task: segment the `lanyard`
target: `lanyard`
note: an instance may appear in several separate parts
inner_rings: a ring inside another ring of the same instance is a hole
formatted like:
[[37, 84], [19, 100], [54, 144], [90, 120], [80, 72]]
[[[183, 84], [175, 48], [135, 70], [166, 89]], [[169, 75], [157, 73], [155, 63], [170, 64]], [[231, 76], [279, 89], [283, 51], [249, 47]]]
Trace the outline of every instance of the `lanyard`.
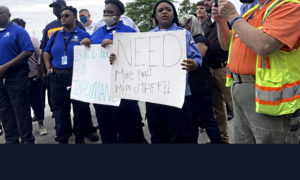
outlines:
[[[258, 7], [246, 20], [247, 22], [252, 19], [254, 18], [254, 16], [258, 10]], [[269, 0], [264, 4], [266, 5], [273, 0]]]
[[67, 52], [67, 48], [71, 40], [74, 36], [74, 33], [72, 33], [72, 34], [68, 39], [65, 34], [66, 33], [62, 33], [64, 34], [64, 52], [65, 56]]

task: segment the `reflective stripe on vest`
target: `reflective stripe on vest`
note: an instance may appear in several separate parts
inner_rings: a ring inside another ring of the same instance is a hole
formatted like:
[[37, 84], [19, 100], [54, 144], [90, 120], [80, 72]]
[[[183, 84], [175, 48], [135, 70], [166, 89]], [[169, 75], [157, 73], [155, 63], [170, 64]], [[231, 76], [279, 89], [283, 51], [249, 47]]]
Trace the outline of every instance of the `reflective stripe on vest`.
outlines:
[[[293, 113], [300, 108], [300, 72], [297, 67], [300, 67], [300, 47], [290, 52], [279, 50], [270, 55], [266, 57], [257, 56], [256, 79], [256, 112], [275, 116], [289, 114]], [[264, 23], [270, 13], [282, 4], [290, 2], [291, 3], [300, 3], [299, 1], [295, 0], [279, 0], [273, 2], [267, 9], [264, 14], [263, 18], [262, 23]]]

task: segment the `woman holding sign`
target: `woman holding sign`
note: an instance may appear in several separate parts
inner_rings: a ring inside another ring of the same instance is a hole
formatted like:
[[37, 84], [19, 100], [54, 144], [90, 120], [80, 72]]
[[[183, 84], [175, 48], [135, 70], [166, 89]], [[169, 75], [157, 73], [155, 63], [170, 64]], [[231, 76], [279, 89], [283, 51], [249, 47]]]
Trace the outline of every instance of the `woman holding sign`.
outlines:
[[[147, 113], [146, 114], [151, 135], [151, 139], [152, 143], [197, 143], [198, 133], [198, 129], [197, 122], [192, 119], [190, 99], [191, 97], [191, 93], [189, 84], [187, 82], [186, 89], [186, 96], [184, 104], [181, 109], [174, 107], [163, 105], [151, 103], [147, 103], [146, 106]], [[173, 4], [167, 0], [163, 0], [158, 2], [155, 6], [154, 11], [152, 16], [154, 19], [157, 27], [150, 32], [168, 31], [185, 30], [179, 26], [179, 22], [177, 17], [177, 13]], [[188, 58], [182, 62], [182, 70], [185, 70], [189, 72], [194, 71], [201, 67], [202, 60], [200, 55], [190, 33], [186, 30], [186, 40], [187, 54]], [[111, 53], [110, 60], [112, 64], [116, 59], [116, 55]]]
[[[121, 100], [120, 107], [115, 107], [107, 105], [94, 104], [102, 141], [102, 143], [106, 144], [117, 143], [146, 143], [142, 129], [143, 125], [140, 110], [137, 101], [129, 100]], [[124, 12], [124, 7], [123, 3], [118, 0], [106, 0], [105, 3], [104, 16], [104, 20], [106, 25], [100, 28], [94, 33], [90, 39], [85, 39], [80, 43], [87, 46], [91, 44], [100, 44], [104, 47], [113, 42], [113, 33], [118, 32], [137, 32], [129, 26], [124, 25], [122, 21], [120, 21], [120, 17]]]
[[71, 107], [71, 103], [72, 101], [74, 116], [74, 125], [75, 143], [80, 144], [84, 143], [84, 130], [86, 122], [85, 123], [86, 119], [80, 117], [80, 108], [83, 102], [75, 101], [70, 99], [70, 93], [72, 78], [73, 60], [73, 50], [75, 45], [80, 45], [80, 41], [85, 38], [89, 38], [91, 36], [88, 33], [78, 28], [76, 24], [77, 10], [71, 6], [67, 6], [62, 12], [61, 19], [63, 30], [57, 32], [52, 35], [46, 46], [44, 56], [45, 65], [47, 69], [47, 72], [50, 78], [52, 100], [53, 104], [53, 110], [55, 119], [56, 139], [60, 144], [68, 144], [69, 137], [71, 136], [73, 131], [72, 126], [70, 113]]
[[[191, 95], [190, 86], [187, 80], [186, 91], [186, 96], [184, 104], [182, 109], [177, 108], [168, 106], [151, 103], [147, 103], [146, 108], [147, 112], [147, 116], [151, 138], [152, 143], [197, 143], [198, 135], [198, 129], [197, 122], [192, 119], [190, 99]], [[180, 26], [178, 19], [176, 10], [173, 4], [169, 1], [165, 0], [161, 0], [155, 5], [152, 17], [155, 21], [157, 27], [150, 31], [152, 32], [167, 31], [184, 30]], [[188, 71], [189, 73], [196, 70], [201, 67], [202, 60], [198, 50], [192, 37], [190, 33], [186, 31], [187, 59], [182, 62], [182, 69]]]

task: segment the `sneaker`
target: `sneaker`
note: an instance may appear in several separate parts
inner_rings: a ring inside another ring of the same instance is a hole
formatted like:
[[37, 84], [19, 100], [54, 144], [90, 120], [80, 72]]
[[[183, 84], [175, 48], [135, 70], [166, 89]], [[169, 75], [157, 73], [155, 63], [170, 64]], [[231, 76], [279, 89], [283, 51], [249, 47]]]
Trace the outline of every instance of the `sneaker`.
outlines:
[[42, 125], [40, 125], [39, 128], [38, 132], [39, 130], [39, 134], [40, 136], [44, 136], [48, 134], [47, 129]]

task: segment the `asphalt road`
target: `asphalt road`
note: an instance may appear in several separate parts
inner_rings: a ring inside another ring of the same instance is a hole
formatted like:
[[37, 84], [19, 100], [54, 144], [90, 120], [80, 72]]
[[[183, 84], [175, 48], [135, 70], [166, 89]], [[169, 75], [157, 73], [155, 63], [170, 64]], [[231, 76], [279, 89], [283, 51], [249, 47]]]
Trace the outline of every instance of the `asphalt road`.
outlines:
[[[33, 133], [36, 139], [36, 143], [39, 144], [57, 144], [57, 142], [55, 142], [55, 132], [54, 125], [55, 127], [54, 119], [51, 117], [52, 115], [50, 111], [48, 105], [45, 109], [45, 119], [44, 124], [47, 130], [48, 130], [48, 134], [45, 136], [40, 136], [38, 132], [38, 124], [34, 122], [33, 125]], [[201, 131], [199, 135], [199, 144], [205, 144], [209, 142], [209, 140], [207, 136], [205, 131]], [[148, 142], [150, 142], [150, 135], [148, 130], [147, 123], [148, 122], [144, 121], [145, 124], [144, 131], [145, 136]], [[145, 103], [140, 102], [139, 105], [140, 105], [141, 113], [144, 119], [145, 119]], [[229, 130], [230, 142], [232, 142], [232, 121], [229, 121]], [[93, 106], [91, 106], [92, 114], [94, 125], [98, 124], [97, 123], [97, 122]], [[95, 143], [90, 142], [86, 138], [86, 144], [101, 144], [101, 140]], [[3, 136], [4, 135], [0, 136], [0, 144], [3, 144], [5, 141]], [[69, 142], [70, 144], [74, 144], [74, 136], [72, 136]]]

